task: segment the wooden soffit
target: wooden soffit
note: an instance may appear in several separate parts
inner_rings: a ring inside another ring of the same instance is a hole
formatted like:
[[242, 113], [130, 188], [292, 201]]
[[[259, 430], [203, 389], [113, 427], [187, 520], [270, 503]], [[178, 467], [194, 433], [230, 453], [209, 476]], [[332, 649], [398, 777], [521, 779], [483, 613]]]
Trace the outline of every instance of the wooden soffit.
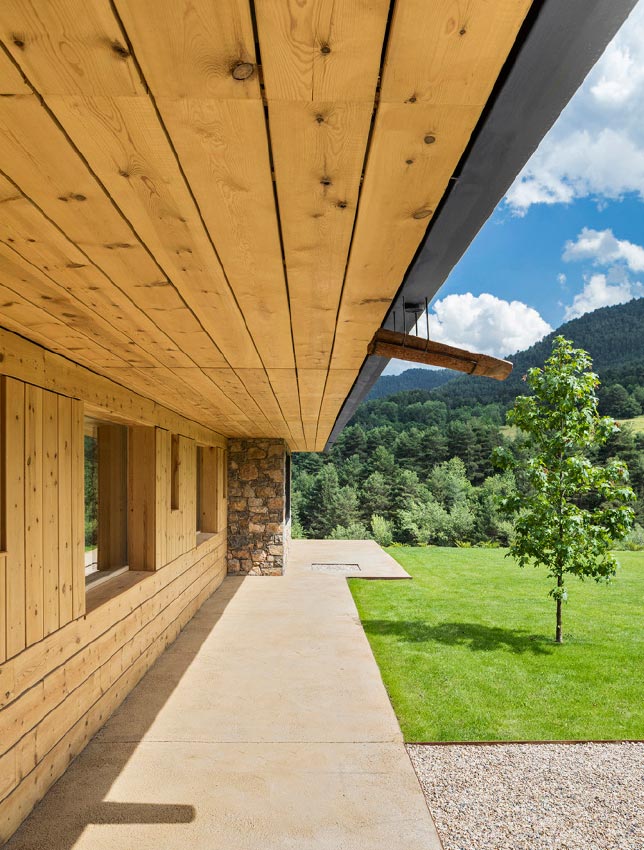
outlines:
[[529, 9], [531, 0], [308, 0], [2, 0], [0, 18], [0, 325], [226, 436], [283, 436], [295, 451], [322, 449], [379, 327], [459, 163]]

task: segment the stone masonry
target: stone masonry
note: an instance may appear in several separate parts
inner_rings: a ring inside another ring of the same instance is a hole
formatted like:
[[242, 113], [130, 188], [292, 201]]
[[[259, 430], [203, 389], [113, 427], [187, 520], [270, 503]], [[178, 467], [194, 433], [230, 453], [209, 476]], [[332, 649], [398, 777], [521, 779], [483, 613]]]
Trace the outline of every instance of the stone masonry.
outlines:
[[287, 462], [288, 448], [284, 441], [277, 439], [229, 439], [228, 444], [228, 574], [266, 575], [281, 575], [284, 571], [290, 535], [290, 517], [286, 517], [287, 505], [287, 495], [291, 482], [286, 480], [290, 466]]

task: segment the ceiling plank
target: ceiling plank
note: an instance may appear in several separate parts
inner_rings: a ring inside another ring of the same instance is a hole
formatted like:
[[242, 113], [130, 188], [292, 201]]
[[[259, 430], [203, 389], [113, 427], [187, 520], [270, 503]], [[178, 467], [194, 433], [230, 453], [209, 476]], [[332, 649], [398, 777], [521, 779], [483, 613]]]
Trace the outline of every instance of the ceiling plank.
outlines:
[[372, 115], [372, 105], [368, 103], [312, 103], [274, 102], [269, 108], [271, 134], [292, 314], [295, 351], [298, 369], [328, 369], [358, 197], [362, 169]]
[[[119, 0], [116, 6], [175, 149], [216, 249], [264, 364], [276, 368], [294, 367], [288, 298], [279, 237], [264, 112], [257, 72], [253, 28], [247, 0], [223, 0], [214, 5], [210, 0]], [[236, 79], [235, 69], [241, 66], [245, 79]]]
[[275, 2], [271, 0], [254, 0], [259, 33], [264, 81], [269, 102], [280, 100], [307, 102], [361, 101], [373, 104], [389, 7], [389, 0], [355, 0], [338, 4], [335, 0], [312, 0], [308, 2]]
[[24, 80], [22, 74], [4, 51], [0, 48], [0, 95], [5, 96], [30, 94], [31, 90]]
[[477, 107], [440, 107], [415, 104], [381, 104], [378, 110], [343, 294], [333, 355], [332, 368], [359, 368], [364, 360], [368, 343], [384, 317], [446, 188], [474, 127], [480, 111]]
[[283, 264], [266, 132], [264, 109], [260, 100], [177, 100], [159, 97], [157, 103], [198, 203], [206, 226], [213, 239], [226, 274], [264, 365], [274, 368], [294, 368], [294, 360], [289, 301]]
[[389, 9], [389, 0], [337, 4], [329, 0], [302, 3], [255, 0], [255, 8], [269, 118], [270, 135], [291, 308], [294, 344], [304, 441], [310, 450], [314, 447], [318, 418], [331, 352], [372, 117], [382, 49]]
[[120, 28], [111, 11], [109, 3], [87, 3], [70, 0], [3, 0], [0, 10], [0, 31], [4, 44], [37, 90], [51, 94], [68, 94], [73, 93], [113, 95], [145, 94], [137, 70]]
[[[185, 98], [227, 100], [261, 99], [258, 75], [255, 68], [256, 60], [253, 27], [248, 0], [133, 0], [115, 0], [115, 6], [131, 41], [145, 77], [155, 94], [177, 100]], [[242, 64], [251, 64], [252, 68], [243, 70], [248, 77], [241, 79], [234, 78], [231, 70]]]
[[42, 271], [62, 288], [78, 309], [87, 308], [93, 316], [103, 317], [116, 329], [141, 346], [155, 362], [168, 366], [187, 366], [192, 362], [123, 292], [43, 215], [32, 203], [4, 178], [0, 177], [0, 200], [3, 204], [0, 219], [0, 241], [6, 243], [23, 260]]
[[87, 256], [199, 366], [226, 367], [226, 361], [189, 308], [122, 217], [34, 95], [18, 98], [0, 99], [0, 162], [21, 193], [26, 197]]
[[432, 0], [431, 5], [424, 0], [400, 0], [395, 4], [379, 100], [386, 103], [403, 103], [413, 97], [417, 103], [484, 107], [511, 48], [533, 0], [495, 0], [483, 3], [478, 0]]
[[147, 97], [51, 97], [44, 93], [47, 102], [139, 237], [172, 280], [184, 300], [201, 320], [203, 326], [231, 366], [253, 368], [261, 363], [243, 316], [233, 294], [153, 106]]

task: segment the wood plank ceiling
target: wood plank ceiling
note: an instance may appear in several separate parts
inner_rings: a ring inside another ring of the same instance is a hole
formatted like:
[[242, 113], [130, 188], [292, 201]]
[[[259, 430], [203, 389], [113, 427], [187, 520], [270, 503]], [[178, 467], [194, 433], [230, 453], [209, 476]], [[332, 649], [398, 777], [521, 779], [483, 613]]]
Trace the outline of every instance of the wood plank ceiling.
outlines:
[[530, 0], [310, 0], [34, 0], [2, 0], [0, 16], [0, 324], [224, 434], [284, 437], [294, 450], [321, 450], [366, 354], [367, 345], [382, 320], [473, 131], [529, 7]]

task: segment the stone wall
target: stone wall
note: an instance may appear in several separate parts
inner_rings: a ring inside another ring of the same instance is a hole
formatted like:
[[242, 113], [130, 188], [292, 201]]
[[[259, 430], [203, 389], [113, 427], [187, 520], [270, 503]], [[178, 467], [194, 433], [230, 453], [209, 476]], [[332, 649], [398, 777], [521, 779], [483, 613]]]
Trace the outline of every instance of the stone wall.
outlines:
[[291, 485], [286, 480], [288, 446], [280, 439], [228, 439], [228, 574], [281, 575], [284, 571], [290, 538], [290, 518], [285, 517], [287, 488]]

